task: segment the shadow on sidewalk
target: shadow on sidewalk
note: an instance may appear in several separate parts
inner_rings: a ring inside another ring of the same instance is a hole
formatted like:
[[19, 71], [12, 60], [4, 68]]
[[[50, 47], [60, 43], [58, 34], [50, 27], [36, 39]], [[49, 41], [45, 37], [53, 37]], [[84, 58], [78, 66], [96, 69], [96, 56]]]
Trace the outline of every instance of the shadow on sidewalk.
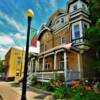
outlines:
[[44, 98], [48, 95], [44, 94], [40, 94], [40, 95], [33, 97], [33, 99], [40, 100], [44, 100]]
[[17, 83], [10, 83], [10, 86], [13, 87], [19, 87], [19, 84]]
[[31, 87], [27, 88], [28, 91], [32, 91], [38, 94], [49, 95], [50, 95], [52, 94], [48, 92], [40, 89], [34, 88], [29, 88]]
[[2, 96], [0, 94], [0, 100], [4, 100]]

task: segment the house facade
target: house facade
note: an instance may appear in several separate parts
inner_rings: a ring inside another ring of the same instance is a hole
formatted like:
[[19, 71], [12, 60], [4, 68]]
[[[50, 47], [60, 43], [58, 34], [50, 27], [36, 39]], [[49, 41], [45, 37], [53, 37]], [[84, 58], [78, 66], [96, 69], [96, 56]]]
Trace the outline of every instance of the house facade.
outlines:
[[15, 48], [10, 48], [6, 55], [5, 56], [6, 67], [5, 74], [5, 79], [8, 81], [16, 81], [17, 82], [18, 81], [23, 77], [24, 65], [25, 52], [23, 50]]
[[93, 53], [90, 46], [85, 37], [86, 33], [85, 34], [85, 29], [90, 27], [91, 22], [90, 18], [89, 7], [88, 9], [89, 1], [87, 0], [69, 0], [66, 9], [60, 9], [58, 10], [49, 18], [47, 23], [42, 25], [40, 32], [39, 38], [40, 44], [40, 52], [38, 55], [31, 59], [31, 62], [34, 62], [35, 67], [35, 71], [34, 73], [38, 78], [39, 81], [47, 81], [50, 79], [55, 78], [55, 74], [54, 73], [64, 74], [66, 81], [77, 79], [79, 79], [92, 78], [94, 75], [94, 73], [92, 69]]

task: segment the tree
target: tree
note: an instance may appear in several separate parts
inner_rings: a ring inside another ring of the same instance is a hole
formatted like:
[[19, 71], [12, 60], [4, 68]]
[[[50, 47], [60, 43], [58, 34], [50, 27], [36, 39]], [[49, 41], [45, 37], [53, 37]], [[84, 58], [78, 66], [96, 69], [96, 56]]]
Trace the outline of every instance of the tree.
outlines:
[[0, 73], [3, 73], [5, 69], [6, 65], [6, 64], [4, 60], [0, 60]]
[[96, 67], [100, 69], [100, 0], [91, 0], [90, 5], [90, 9], [89, 7], [91, 16], [92, 23], [90, 28], [86, 30], [86, 37], [87, 37], [89, 42], [94, 50], [95, 54], [95, 59], [94, 63]]

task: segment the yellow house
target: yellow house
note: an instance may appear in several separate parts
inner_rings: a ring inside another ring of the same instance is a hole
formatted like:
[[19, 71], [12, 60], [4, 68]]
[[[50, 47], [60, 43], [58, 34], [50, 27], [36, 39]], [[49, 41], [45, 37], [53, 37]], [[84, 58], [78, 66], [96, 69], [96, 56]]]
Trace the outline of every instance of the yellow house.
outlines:
[[6, 76], [5, 75], [6, 79], [6, 80], [11, 81], [19, 81], [23, 76], [24, 66], [24, 62], [25, 54], [24, 50], [19, 49], [15, 48], [10, 48], [10, 49], [5, 56], [6, 66], [7, 64], [5, 72]]

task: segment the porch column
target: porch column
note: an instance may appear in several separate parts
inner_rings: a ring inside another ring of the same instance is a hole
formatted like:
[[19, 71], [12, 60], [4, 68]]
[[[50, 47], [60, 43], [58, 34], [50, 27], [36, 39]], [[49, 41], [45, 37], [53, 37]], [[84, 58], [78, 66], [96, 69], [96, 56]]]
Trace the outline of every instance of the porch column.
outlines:
[[45, 57], [43, 57], [43, 66], [42, 71], [44, 71], [45, 67]]
[[56, 68], [56, 51], [54, 54], [54, 71]]
[[80, 59], [80, 54], [77, 54], [78, 64], [78, 66], [79, 78], [81, 78], [81, 70]]
[[65, 83], [67, 87], [67, 54], [65, 49], [64, 52], [64, 71]]
[[32, 58], [31, 63], [31, 73], [33, 73], [34, 67], [33, 69], [34, 61]]
[[35, 62], [35, 74], [37, 72], [38, 64], [38, 59], [36, 59]]
[[39, 59], [38, 57], [37, 62], [37, 71], [41, 70], [38, 68], [40, 68]]
[[78, 70], [80, 73], [80, 67], [81, 69], [80, 64], [80, 54], [77, 54], [78, 60]]

